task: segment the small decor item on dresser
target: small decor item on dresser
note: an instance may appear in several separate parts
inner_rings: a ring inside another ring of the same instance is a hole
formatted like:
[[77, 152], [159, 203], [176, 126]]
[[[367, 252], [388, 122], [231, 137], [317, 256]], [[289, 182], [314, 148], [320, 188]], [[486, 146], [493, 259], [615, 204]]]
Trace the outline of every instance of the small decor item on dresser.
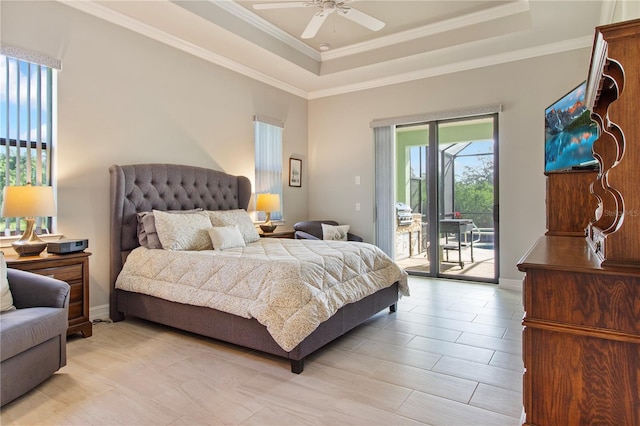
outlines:
[[63, 239], [58, 241], [47, 243], [47, 249], [48, 253], [63, 254], [74, 253], [83, 251], [88, 248], [88, 239]]
[[41, 240], [36, 233], [35, 222], [37, 217], [50, 217], [56, 215], [56, 208], [54, 199], [53, 188], [50, 186], [34, 186], [29, 183], [23, 186], [5, 186], [3, 194], [3, 200], [1, 212], [2, 217], [26, 218], [26, 228], [20, 239], [12, 243], [15, 252], [22, 256], [37, 256], [46, 248], [47, 243]]
[[261, 224], [260, 227], [264, 233], [270, 233], [274, 232], [277, 226], [271, 222], [271, 212], [279, 211], [281, 210], [280, 203], [280, 194], [273, 194], [267, 193], [265, 194], [258, 194], [256, 204], [256, 210], [265, 212], [266, 216], [264, 224]]

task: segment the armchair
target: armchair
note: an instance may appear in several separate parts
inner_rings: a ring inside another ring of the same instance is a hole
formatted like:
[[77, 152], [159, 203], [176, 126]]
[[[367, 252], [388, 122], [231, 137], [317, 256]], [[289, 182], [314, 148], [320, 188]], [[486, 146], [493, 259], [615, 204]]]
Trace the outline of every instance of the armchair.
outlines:
[[[294, 236], [295, 239], [303, 239], [322, 240], [323, 236], [322, 223], [335, 226], [340, 225], [336, 222], [331, 220], [321, 220], [319, 221], [304, 221], [296, 223], [294, 226], [295, 231]], [[347, 237], [348, 241], [354, 241], [361, 242], [364, 240], [359, 236], [348, 232]]]
[[10, 289], [15, 309], [4, 311], [0, 313], [0, 405], [5, 405], [37, 386], [66, 364], [66, 333], [68, 326], [68, 314], [70, 286], [66, 282], [29, 272], [13, 269], [6, 269]]

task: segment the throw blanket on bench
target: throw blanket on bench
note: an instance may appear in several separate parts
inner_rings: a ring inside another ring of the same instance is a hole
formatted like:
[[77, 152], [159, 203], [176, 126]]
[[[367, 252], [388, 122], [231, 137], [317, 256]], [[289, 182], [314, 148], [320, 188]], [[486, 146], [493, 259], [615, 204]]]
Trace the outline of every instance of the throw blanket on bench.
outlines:
[[256, 319], [265, 326], [276, 342], [286, 351], [290, 351], [343, 306], [361, 299], [398, 281], [401, 295], [409, 295], [406, 273], [376, 246], [364, 243], [263, 238], [244, 247], [224, 250], [184, 251], [152, 250], [140, 247], [130, 253], [116, 282], [116, 288], [145, 294], [180, 303], [208, 307], [243, 317]]

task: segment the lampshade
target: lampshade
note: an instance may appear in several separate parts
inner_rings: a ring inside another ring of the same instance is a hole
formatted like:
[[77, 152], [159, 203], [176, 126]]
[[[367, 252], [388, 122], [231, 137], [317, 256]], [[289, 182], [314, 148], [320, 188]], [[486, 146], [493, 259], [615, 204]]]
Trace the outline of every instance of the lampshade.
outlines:
[[29, 184], [24, 186], [6, 186], [4, 189], [4, 194], [1, 215], [3, 217], [47, 217], [56, 215], [56, 208], [54, 200], [53, 188], [50, 186], [33, 186]]
[[258, 194], [257, 197], [256, 210], [266, 212], [273, 212], [280, 211], [280, 194], [272, 194], [268, 193], [266, 194]]
[[29, 184], [23, 186], [5, 186], [3, 195], [4, 194], [1, 212], [2, 217], [26, 217], [26, 228], [20, 239], [11, 243], [14, 250], [21, 256], [38, 256], [46, 247], [47, 243], [41, 240], [35, 232], [35, 217], [47, 217], [56, 215], [56, 210], [52, 187], [48, 186], [33, 186]]

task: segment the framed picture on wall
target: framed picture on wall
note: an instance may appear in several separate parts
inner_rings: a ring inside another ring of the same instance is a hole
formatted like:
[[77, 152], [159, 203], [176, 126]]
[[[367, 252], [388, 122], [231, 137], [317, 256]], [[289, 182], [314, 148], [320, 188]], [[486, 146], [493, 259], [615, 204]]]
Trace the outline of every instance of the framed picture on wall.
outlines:
[[293, 158], [289, 158], [289, 186], [294, 187], [301, 187], [302, 164], [302, 160]]

